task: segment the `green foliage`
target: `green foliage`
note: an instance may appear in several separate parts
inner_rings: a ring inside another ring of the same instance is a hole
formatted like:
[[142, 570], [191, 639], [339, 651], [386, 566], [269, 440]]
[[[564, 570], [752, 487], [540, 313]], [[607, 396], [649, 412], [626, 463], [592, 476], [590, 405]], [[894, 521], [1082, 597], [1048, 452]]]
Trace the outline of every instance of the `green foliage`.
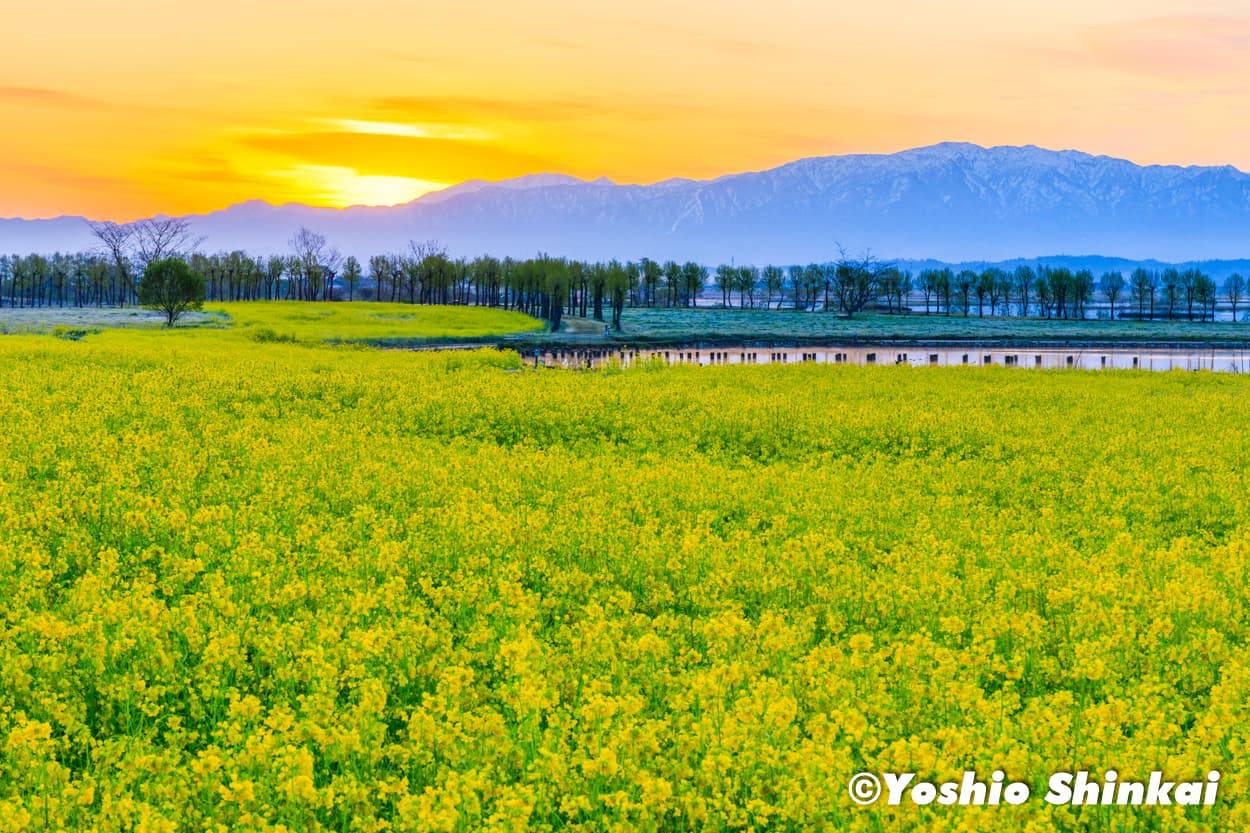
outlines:
[[58, 325], [53, 328], [51, 333], [54, 337], [66, 340], [77, 341], [83, 339], [86, 335], [97, 334], [102, 331], [98, 328], [68, 327], [69, 326]]
[[148, 263], [137, 289], [138, 299], [142, 306], [162, 312], [166, 317], [166, 327], [173, 327], [181, 316], [188, 311], [202, 309], [206, 293], [206, 283], [203, 275], [192, 270], [186, 262], [179, 258], [166, 258]]
[[252, 331], [249, 336], [252, 340], [262, 343], [296, 343], [299, 339], [292, 333], [280, 333], [270, 327], [265, 326]]

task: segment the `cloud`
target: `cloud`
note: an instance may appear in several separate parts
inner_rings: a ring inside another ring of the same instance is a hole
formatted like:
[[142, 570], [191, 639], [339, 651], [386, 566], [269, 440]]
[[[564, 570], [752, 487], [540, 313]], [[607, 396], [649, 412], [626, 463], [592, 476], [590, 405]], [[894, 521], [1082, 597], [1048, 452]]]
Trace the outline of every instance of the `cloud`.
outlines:
[[325, 122], [334, 129], [361, 134], [398, 136], [413, 138], [463, 140], [467, 141], [485, 141], [494, 137], [491, 133], [478, 128], [440, 124], [420, 124], [341, 119], [330, 119]]
[[83, 108], [99, 108], [107, 106], [102, 102], [58, 90], [32, 87], [0, 86], [0, 102], [6, 101], [49, 106]]
[[548, 170], [553, 167], [549, 160], [505, 148], [490, 142], [332, 131], [328, 132], [292, 132], [251, 134], [240, 139], [249, 148], [276, 154], [307, 165], [349, 168], [361, 175], [403, 177], [432, 182], [457, 182], [473, 178], [497, 179]]
[[80, 189], [116, 193], [123, 192], [129, 194], [150, 194], [150, 190], [139, 187], [134, 181], [115, 176], [70, 170], [64, 168], [44, 165], [17, 163], [0, 163], [0, 171], [15, 176], [20, 176], [34, 181]]
[[1206, 79], [1226, 86], [1231, 76], [1244, 78], [1250, 67], [1250, 18], [1189, 15], [1147, 19], [1135, 23], [1100, 26], [1089, 30], [1086, 39], [1088, 53], [1096, 63], [1138, 74], [1188, 81]]
[[249, 189], [258, 190], [270, 181], [263, 176], [245, 173], [237, 169], [229, 160], [219, 157], [199, 155], [179, 159], [169, 172], [169, 177], [181, 181], [186, 181], [215, 186], [237, 186], [236, 190], [247, 193]]
[[687, 50], [700, 45], [735, 56], [759, 56], [763, 55], [784, 56], [793, 56], [796, 50], [808, 48], [801, 43], [783, 42], [747, 35], [739, 35], [722, 28], [714, 28], [693, 24], [683, 24], [668, 20], [646, 19], [628, 19], [620, 22], [641, 32], [644, 39], [662, 38], [670, 40]]
[[578, 99], [559, 99], [529, 100], [468, 96], [408, 96], [376, 99], [369, 104], [369, 108], [389, 117], [424, 122], [438, 122], [455, 124], [504, 121], [539, 122], [559, 121], [592, 117], [617, 112], [614, 108], [605, 107], [602, 103]]

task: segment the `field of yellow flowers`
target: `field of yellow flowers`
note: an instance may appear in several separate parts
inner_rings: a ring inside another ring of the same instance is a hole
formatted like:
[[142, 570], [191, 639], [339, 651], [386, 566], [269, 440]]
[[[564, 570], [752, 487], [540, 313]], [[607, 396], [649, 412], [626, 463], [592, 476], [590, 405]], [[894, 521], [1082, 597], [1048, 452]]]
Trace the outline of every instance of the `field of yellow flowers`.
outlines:
[[[255, 341], [228, 331], [106, 332], [74, 342], [42, 335], [0, 338], [0, 831], [718, 831], [1241, 831], [1250, 827], [1250, 650], [1247, 646], [1250, 538], [1250, 380], [1232, 375], [821, 366], [529, 370], [505, 352], [423, 354]], [[1051, 771], [1115, 769], [1126, 779], [1160, 769], [1179, 779], [1224, 773], [1215, 807], [1050, 807], [1036, 798], [1018, 807], [856, 806], [846, 792], [852, 773], [906, 771], [937, 781], [1000, 769], [1041, 793]]]
[[271, 301], [267, 302], [218, 302], [207, 305], [205, 312], [224, 319], [241, 334], [261, 341], [371, 341], [386, 342], [437, 338], [450, 339], [474, 338], [505, 333], [518, 333], [544, 329], [544, 323], [523, 313], [487, 307], [422, 305], [398, 303], [315, 303], [295, 301]]

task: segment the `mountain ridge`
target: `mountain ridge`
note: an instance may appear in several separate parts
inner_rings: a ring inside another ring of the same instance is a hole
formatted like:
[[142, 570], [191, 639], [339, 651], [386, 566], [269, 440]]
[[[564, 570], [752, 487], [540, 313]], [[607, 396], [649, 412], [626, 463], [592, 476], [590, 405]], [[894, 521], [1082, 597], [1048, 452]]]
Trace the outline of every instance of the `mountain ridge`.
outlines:
[[[697, 180], [676, 177], [649, 184], [623, 184], [544, 172], [502, 181], [470, 180], [396, 206], [334, 209], [251, 200], [217, 211], [187, 217], [208, 250], [240, 248], [258, 254], [281, 252], [299, 224], [314, 226], [345, 252], [359, 256], [401, 249], [409, 239], [437, 239], [455, 254], [532, 255], [538, 251], [589, 259], [653, 257], [707, 262], [788, 263], [830, 259], [841, 244], [852, 250], [870, 249], [886, 258], [958, 262], [1040, 257], [1058, 251], [1165, 261], [1228, 259], [1250, 254], [1250, 175], [1232, 166], [1139, 165], [1118, 157], [1027, 145], [986, 147], [964, 142], [946, 142], [894, 153], [807, 157], [771, 168]], [[41, 251], [37, 246], [13, 247], [23, 238], [58, 249], [90, 247], [90, 232], [82, 218], [62, 217], [48, 220], [0, 220], [0, 251]]]

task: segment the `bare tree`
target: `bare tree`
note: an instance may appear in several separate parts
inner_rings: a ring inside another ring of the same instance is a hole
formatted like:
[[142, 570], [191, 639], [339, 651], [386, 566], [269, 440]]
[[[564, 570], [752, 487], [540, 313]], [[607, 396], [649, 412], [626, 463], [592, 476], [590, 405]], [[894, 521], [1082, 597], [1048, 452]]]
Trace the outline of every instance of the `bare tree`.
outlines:
[[334, 300], [334, 282], [342, 268], [343, 258], [337, 248], [331, 247], [323, 255], [320, 265], [322, 292], [322, 299], [328, 301]]
[[[417, 303], [419, 294], [423, 302], [445, 302], [445, 286], [442, 266], [447, 250], [434, 239], [423, 241], [408, 241], [408, 259], [411, 264], [407, 281], [410, 303]], [[439, 293], [439, 299], [433, 299], [432, 293]]]
[[186, 258], [204, 241], [205, 237], [196, 237], [191, 232], [189, 221], [182, 218], [154, 217], [136, 221], [131, 224], [136, 254], [141, 268], [154, 261], [172, 257]]
[[337, 263], [331, 264], [326, 262], [337, 257], [337, 253], [329, 247], [325, 236], [302, 226], [288, 242], [294, 256], [292, 265], [296, 268], [296, 300], [316, 300], [320, 290], [327, 266], [337, 267]]
[[868, 251], [857, 258], [851, 257], [845, 249], [839, 245], [839, 259], [832, 271], [832, 291], [838, 306], [848, 317], [862, 310], [875, 299], [881, 275], [891, 265], [882, 263]]
[[120, 287], [120, 299], [118, 295], [118, 287], [110, 285], [110, 302], [119, 302], [124, 305], [128, 296], [133, 296], [137, 288], [130, 267], [130, 258], [129, 251], [134, 232], [133, 226], [109, 221], [88, 223], [94, 236], [99, 240], [104, 253], [112, 261]]

